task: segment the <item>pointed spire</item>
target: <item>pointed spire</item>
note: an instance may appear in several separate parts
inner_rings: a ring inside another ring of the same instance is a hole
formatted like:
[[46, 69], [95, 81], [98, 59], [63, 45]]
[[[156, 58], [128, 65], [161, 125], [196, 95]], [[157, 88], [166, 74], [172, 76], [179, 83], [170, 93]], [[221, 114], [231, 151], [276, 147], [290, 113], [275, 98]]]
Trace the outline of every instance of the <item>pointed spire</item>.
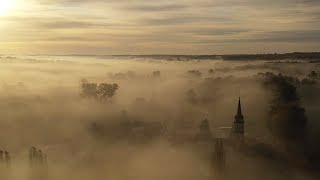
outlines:
[[238, 105], [237, 112], [236, 117], [235, 115], [235, 120], [239, 122], [242, 122], [243, 120], [243, 118], [241, 106], [241, 98], [239, 97]]
[[242, 116], [241, 103], [241, 99], [239, 96], [238, 106], [237, 113], [238, 117], [239, 115]]

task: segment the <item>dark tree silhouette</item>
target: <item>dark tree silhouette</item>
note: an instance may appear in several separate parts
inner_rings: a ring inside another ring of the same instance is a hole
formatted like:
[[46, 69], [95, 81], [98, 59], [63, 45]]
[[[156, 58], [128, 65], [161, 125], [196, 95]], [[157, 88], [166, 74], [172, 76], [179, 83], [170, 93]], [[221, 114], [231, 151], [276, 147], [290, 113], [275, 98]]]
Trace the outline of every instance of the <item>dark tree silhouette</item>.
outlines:
[[305, 113], [305, 109], [302, 107], [300, 99], [295, 84], [299, 82], [296, 78], [280, 75], [282, 74], [276, 75], [272, 73], [259, 74], [264, 78], [264, 84], [267, 88], [272, 89], [273, 97], [270, 107], [270, 117], [268, 121], [269, 130], [282, 139], [297, 143], [303, 141], [305, 137], [306, 133], [307, 118]]
[[30, 165], [36, 167], [36, 166], [40, 166], [47, 167], [47, 156], [42, 150], [38, 149], [35, 147], [31, 147], [29, 151], [29, 159]]
[[218, 172], [219, 173], [224, 170], [226, 162], [226, 155], [224, 147], [223, 140], [221, 139], [217, 139], [215, 143], [214, 149], [211, 156], [211, 163], [212, 165]]
[[311, 71], [307, 76], [309, 77], [307, 78], [311, 78], [310, 79], [315, 81], [316, 80], [320, 80], [320, 73], [319, 73], [315, 71]]
[[210, 129], [209, 121], [206, 119], [202, 121], [199, 127], [199, 131], [196, 135], [195, 137], [195, 141], [205, 141], [210, 142], [213, 138], [213, 136]]
[[111, 84], [101, 83], [97, 88], [97, 94], [100, 100], [103, 101], [107, 101], [107, 100], [112, 98], [116, 93], [116, 91], [117, 91], [119, 87], [118, 84]]
[[81, 91], [81, 96], [87, 98], [94, 98], [103, 102], [104, 102], [110, 99], [115, 95], [117, 90], [119, 89], [119, 85], [115, 83], [113, 84], [102, 83], [98, 85], [97, 83], [91, 83], [86, 80], [82, 80], [81, 83], [81, 87], [82, 93]]
[[81, 95], [84, 97], [89, 98], [96, 98], [98, 97], [97, 84], [95, 83], [83, 82], [81, 86], [82, 91]]
[[155, 71], [152, 73], [153, 77], [160, 77], [161, 73], [159, 70], [157, 71]]
[[198, 70], [189, 70], [188, 73], [189, 74], [195, 77], [201, 77], [202, 75], [202, 73]]

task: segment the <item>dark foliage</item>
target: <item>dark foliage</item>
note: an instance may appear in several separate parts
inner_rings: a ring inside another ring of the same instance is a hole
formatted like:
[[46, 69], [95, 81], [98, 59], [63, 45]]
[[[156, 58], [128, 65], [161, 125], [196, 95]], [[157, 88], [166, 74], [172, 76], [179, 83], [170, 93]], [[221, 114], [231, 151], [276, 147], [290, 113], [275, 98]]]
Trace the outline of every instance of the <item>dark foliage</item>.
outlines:
[[199, 132], [196, 134], [195, 139], [196, 142], [203, 141], [211, 142], [213, 138], [213, 136], [210, 129], [209, 121], [206, 119], [202, 121], [199, 128]]
[[312, 71], [311, 71], [309, 75], [308, 73], [308, 78], [310, 78], [312, 80], [320, 80], [320, 72]]
[[319, 62], [318, 60], [320, 59], [320, 53], [316, 52], [311, 53], [307, 53], [295, 52], [296, 53], [277, 54], [278, 53], [270, 54], [248, 54], [230, 55], [224, 55], [221, 57], [225, 60], [290, 60], [316, 60]]
[[84, 97], [89, 98], [97, 98], [98, 93], [97, 90], [97, 83], [93, 83], [86, 82], [82, 83], [81, 87], [82, 91], [81, 95]]
[[111, 117], [114, 121], [110, 123], [109, 119], [102, 119], [90, 124], [89, 129], [90, 133], [98, 140], [106, 141], [111, 142], [121, 141], [121, 140], [130, 142], [135, 143], [146, 143], [150, 142], [154, 139], [162, 136], [165, 129], [165, 127], [162, 123], [158, 122], [147, 122], [138, 117], [129, 116], [127, 114], [115, 117]]
[[301, 142], [302, 139], [304, 141], [307, 122], [307, 118], [305, 113], [305, 109], [302, 107], [300, 99], [295, 84], [299, 83], [299, 80], [295, 78], [287, 76], [284, 76], [280, 74], [276, 75], [272, 73], [262, 73], [258, 75], [263, 78], [264, 86], [272, 90], [273, 98], [270, 107], [270, 117], [268, 123], [269, 128], [274, 134], [283, 139], [295, 142]]
[[91, 83], [85, 80], [82, 80], [81, 85], [81, 91], [82, 89], [81, 95], [86, 98], [94, 98], [103, 102], [104, 102], [110, 99], [115, 95], [117, 90], [119, 89], [119, 85], [114, 83], [115, 84], [112, 84], [102, 83], [98, 85], [97, 83]]
[[105, 101], [112, 98], [116, 93], [116, 91], [117, 91], [119, 87], [118, 84], [110, 84], [103, 83], [99, 84], [99, 85], [97, 89], [97, 94], [99, 99], [103, 101]]
[[161, 76], [161, 72], [159, 71], [154, 71], [152, 74], [153, 77], [160, 77]]
[[198, 70], [189, 70], [188, 73], [189, 74], [195, 77], [201, 77], [202, 75], [202, 73]]

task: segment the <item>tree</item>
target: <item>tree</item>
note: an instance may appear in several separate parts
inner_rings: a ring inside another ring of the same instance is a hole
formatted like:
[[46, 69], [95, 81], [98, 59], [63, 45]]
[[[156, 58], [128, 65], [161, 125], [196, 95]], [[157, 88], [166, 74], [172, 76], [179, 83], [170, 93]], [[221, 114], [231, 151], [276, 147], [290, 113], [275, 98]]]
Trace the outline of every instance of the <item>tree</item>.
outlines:
[[198, 141], [206, 141], [210, 142], [211, 141], [213, 137], [211, 132], [210, 129], [209, 121], [206, 119], [202, 121], [199, 127], [199, 131], [197, 135], [195, 136], [195, 140]]
[[111, 98], [115, 95], [117, 90], [119, 89], [119, 85], [115, 83], [114, 84], [100, 83], [99, 85], [96, 83], [91, 83], [86, 80], [82, 80], [81, 83], [81, 87], [82, 93], [81, 91], [81, 96], [87, 98], [93, 98], [101, 101], [104, 102]]
[[101, 83], [101, 85], [100, 83], [97, 89], [98, 98], [102, 101], [107, 101], [107, 100], [112, 98], [116, 93], [116, 92], [119, 88], [119, 85], [114, 83], [114, 84]]
[[320, 74], [315, 71], [312, 71], [307, 75], [309, 79], [310, 78], [312, 80], [316, 80], [320, 79]]
[[98, 97], [97, 84], [95, 83], [91, 83], [83, 81], [81, 85], [82, 93], [80, 94], [84, 97], [89, 98], [96, 98]]
[[152, 73], [153, 77], [160, 77], [161, 73], [159, 70], [157, 71], [155, 71]]
[[259, 75], [263, 77], [264, 84], [267, 88], [272, 90], [273, 96], [270, 107], [270, 117], [268, 121], [268, 124], [270, 131], [280, 138], [298, 144], [304, 140], [306, 134], [307, 118], [305, 110], [302, 106], [301, 101], [296, 88], [295, 84], [297, 81], [295, 78], [281, 75], [282, 74], [276, 75], [272, 73], [265, 73]]
[[198, 70], [189, 70], [188, 73], [189, 74], [195, 77], [201, 77], [202, 75], [202, 73]]

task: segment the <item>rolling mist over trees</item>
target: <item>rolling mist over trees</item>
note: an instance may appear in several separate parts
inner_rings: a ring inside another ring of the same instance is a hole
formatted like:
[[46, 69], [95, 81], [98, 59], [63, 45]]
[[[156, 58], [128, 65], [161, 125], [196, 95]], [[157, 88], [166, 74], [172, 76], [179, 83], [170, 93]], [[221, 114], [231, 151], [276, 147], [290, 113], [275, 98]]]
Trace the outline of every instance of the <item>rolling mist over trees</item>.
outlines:
[[[318, 179], [320, 144], [320, 125], [318, 121], [320, 109], [320, 63], [302, 59], [290, 61], [247, 61], [199, 60], [190, 56], [188, 61], [177, 60], [174, 55], [170, 61], [165, 57], [138, 59], [124, 57], [120, 60], [83, 57], [48, 57], [44, 60], [36, 56], [32, 59], [20, 57], [0, 57], [0, 135], [0, 148], [9, 151], [12, 155], [10, 171], [15, 172], [6, 179], [28, 179], [32, 173], [27, 162], [29, 147], [37, 147], [48, 155], [48, 179], [93, 179], [97, 178], [124, 179], [207, 179], [213, 176], [218, 179], [282, 179]], [[229, 135], [236, 111], [238, 97], [241, 97], [245, 124], [246, 146], [239, 151], [235, 150], [232, 144], [224, 144], [226, 155], [226, 172], [224, 178], [216, 177], [210, 163], [213, 146], [197, 142], [200, 133], [210, 134], [215, 138], [226, 139]]]

